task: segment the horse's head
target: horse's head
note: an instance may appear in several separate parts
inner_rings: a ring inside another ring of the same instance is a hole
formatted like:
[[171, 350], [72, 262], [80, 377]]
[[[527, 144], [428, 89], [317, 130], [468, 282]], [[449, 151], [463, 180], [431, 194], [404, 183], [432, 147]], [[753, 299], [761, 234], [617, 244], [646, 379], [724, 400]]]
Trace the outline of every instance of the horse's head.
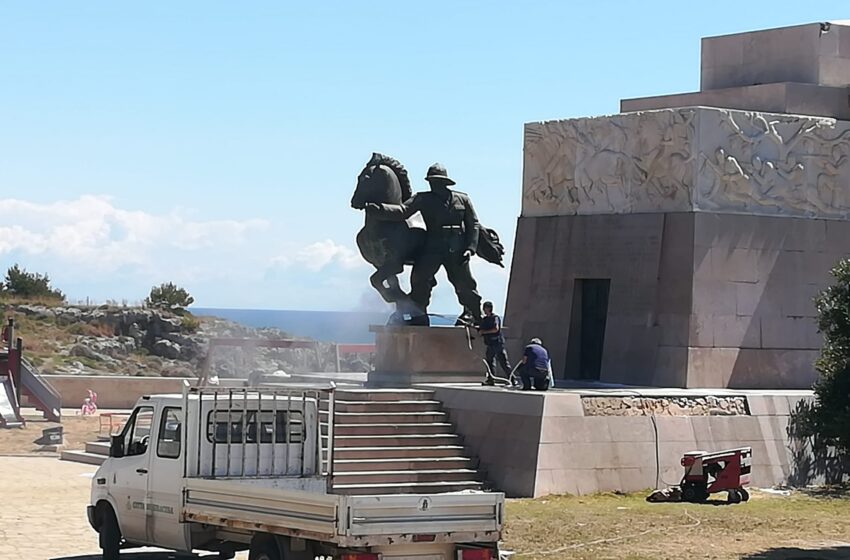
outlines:
[[358, 176], [356, 188], [351, 201], [351, 206], [356, 209], [363, 209], [367, 203], [383, 203], [398, 204], [408, 199], [412, 194], [407, 174], [403, 167], [394, 159], [375, 153]]

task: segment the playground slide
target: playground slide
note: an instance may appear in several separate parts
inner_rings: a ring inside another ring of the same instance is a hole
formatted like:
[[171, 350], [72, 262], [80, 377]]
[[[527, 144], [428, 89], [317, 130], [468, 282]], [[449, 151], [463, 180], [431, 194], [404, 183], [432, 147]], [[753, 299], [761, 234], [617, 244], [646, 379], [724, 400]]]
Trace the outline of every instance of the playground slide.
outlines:
[[22, 391], [28, 398], [31, 404], [43, 412], [46, 419], [55, 422], [61, 422], [61, 397], [57, 391], [25, 361], [21, 361], [21, 387]]
[[12, 405], [15, 401], [15, 395], [10, 377], [3, 377], [2, 390], [0, 390], [0, 419], [5, 427], [15, 427], [19, 426], [23, 423], [16, 412], [16, 408]]

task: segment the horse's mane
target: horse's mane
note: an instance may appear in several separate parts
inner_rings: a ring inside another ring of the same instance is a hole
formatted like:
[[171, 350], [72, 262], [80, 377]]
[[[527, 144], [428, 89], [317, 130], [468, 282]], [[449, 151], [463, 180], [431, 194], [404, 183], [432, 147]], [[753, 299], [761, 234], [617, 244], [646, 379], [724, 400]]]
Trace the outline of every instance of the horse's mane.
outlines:
[[366, 167], [372, 166], [383, 165], [389, 167], [396, 175], [399, 181], [402, 193], [402, 201], [408, 200], [412, 195], [412, 189], [408, 174], [405, 168], [398, 160], [380, 153], [373, 153], [372, 157]]

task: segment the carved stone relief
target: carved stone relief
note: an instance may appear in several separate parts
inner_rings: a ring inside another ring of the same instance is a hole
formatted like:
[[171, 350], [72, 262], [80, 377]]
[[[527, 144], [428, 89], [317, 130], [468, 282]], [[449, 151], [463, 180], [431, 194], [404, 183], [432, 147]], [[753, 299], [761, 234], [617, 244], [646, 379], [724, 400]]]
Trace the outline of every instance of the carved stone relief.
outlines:
[[689, 203], [695, 160], [691, 145], [695, 135], [694, 110], [680, 110], [596, 118], [576, 119], [526, 125], [524, 180], [524, 210], [537, 214], [619, 213], [649, 211], [661, 209], [672, 210]]
[[846, 186], [850, 169], [846, 164], [850, 148], [850, 123], [821, 118], [706, 109], [701, 111], [700, 140], [700, 164], [697, 182], [697, 209], [713, 211], [729, 210], [749, 213], [838, 218], [847, 218], [849, 209]]
[[719, 211], [761, 214], [847, 218], [850, 213], [850, 123], [830, 119], [704, 108], [683, 108], [616, 115], [604, 117], [533, 123], [526, 126], [523, 215], [585, 214], [672, 211]]

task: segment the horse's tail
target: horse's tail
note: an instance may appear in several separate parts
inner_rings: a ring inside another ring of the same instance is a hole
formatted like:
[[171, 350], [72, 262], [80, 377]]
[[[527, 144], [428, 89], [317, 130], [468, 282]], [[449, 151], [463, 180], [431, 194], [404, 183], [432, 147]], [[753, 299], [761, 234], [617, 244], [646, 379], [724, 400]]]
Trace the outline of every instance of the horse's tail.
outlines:
[[477, 251], [477, 255], [486, 261], [504, 268], [504, 259], [505, 249], [496, 231], [479, 225], [479, 235]]

